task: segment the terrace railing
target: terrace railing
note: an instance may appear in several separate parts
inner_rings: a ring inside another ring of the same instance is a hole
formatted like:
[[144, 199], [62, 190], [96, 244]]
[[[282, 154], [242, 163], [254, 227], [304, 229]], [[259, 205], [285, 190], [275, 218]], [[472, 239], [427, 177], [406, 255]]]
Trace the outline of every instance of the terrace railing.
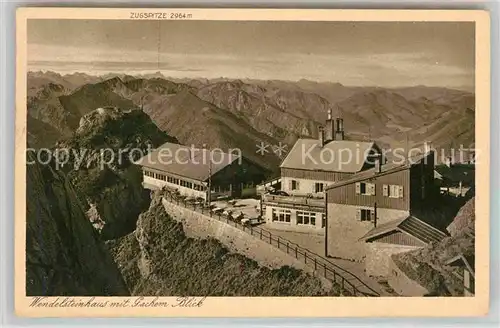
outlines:
[[283, 196], [277, 195], [265, 194], [261, 196], [264, 202], [270, 202], [287, 204], [294, 205], [302, 205], [314, 207], [325, 207], [325, 202], [323, 198], [310, 198], [303, 196]]
[[175, 194], [166, 193], [164, 196], [165, 201], [179, 205], [189, 210], [195, 211], [207, 216], [218, 220], [243, 231], [273, 246], [309, 266], [314, 269], [315, 273], [322, 276], [338, 285], [344, 293], [356, 296], [380, 296], [380, 294], [365, 283], [355, 275], [323, 257], [301, 246], [282, 237], [275, 235], [269, 231], [257, 226], [246, 225], [221, 213], [214, 213], [211, 208], [195, 202], [187, 202], [184, 198], [176, 196]]

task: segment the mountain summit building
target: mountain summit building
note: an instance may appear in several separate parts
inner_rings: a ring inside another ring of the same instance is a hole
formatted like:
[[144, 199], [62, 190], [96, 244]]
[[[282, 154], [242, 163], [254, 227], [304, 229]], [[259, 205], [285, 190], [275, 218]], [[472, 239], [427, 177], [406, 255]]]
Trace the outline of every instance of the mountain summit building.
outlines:
[[294, 145], [280, 166], [281, 176], [281, 190], [285, 192], [291, 196], [283, 196], [264, 194], [262, 201], [263, 214], [268, 224], [277, 229], [297, 231], [322, 233], [325, 229], [325, 203], [324, 198], [326, 187], [362, 171], [374, 167], [375, 163], [382, 160], [382, 152], [375, 142], [357, 141], [346, 140], [342, 118], [333, 119], [329, 109], [325, 128], [319, 127], [318, 138], [299, 138]]
[[227, 153], [220, 151], [213, 151], [167, 142], [136, 162], [142, 168], [145, 188], [150, 189], [160, 189], [164, 187], [176, 190], [183, 196], [208, 200], [208, 187], [211, 186], [211, 199], [214, 200], [221, 197], [240, 197], [254, 192], [256, 184], [263, 180], [266, 170], [254, 163], [239, 154]]

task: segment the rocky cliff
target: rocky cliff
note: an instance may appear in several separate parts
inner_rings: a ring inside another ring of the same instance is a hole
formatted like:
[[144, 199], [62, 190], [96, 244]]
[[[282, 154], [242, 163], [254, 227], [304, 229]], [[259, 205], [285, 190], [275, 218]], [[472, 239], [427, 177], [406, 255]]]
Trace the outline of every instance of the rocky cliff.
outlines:
[[474, 256], [475, 252], [475, 223], [474, 198], [471, 198], [459, 211], [451, 224], [451, 226], [460, 228], [453, 229], [450, 236], [435, 244], [431, 244], [422, 249], [415, 251], [393, 255], [394, 261], [399, 268], [404, 271], [406, 275], [417, 282], [428, 290], [430, 295], [447, 296], [455, 296], [462, 295], [463, 284], [457, 276], [456, 268], [446, 265], [446, 262], [455, 256], [461, 254], [468, 256]]
[[134, 230], [136, 221], [139, 214], [148, 208], [150, 199], [149, 194], [142, 186], [142, 173], [139, 167], [135, 166], [132, 162], [165, 142], [177, 142], [177, 140], [160, 131], [147, 115], [140, 110], [126, 111], [113, 107], [96, 109], [82, 117], [78, 128], [72, 137], [61, 141], [57, 145], [57, 150], [68, 155], [68, 163], [63, 167], [78, 191], [86, 200], [89, 217], [104, 239], [111, 239], [119, 237]]
[[[48, 165], [27, 165], [27, 191], [26, 200], [27, 204], [26, 221], [26, 295], [76, 295], [80, 296], [99, 295], [129, 295], [128, 290], [111, 256], [85, 215], [82, 203], [72, 185], [63, 173]], [[35, 159], [28, 154], [28, 161], [34, 161]]]

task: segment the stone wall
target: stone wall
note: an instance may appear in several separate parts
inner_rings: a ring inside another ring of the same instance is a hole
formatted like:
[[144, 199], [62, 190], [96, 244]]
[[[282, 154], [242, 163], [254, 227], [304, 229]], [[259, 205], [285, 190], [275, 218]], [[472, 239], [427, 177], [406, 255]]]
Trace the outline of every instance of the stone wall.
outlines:
[[[327, 246], [328, 256], [336, 257], [356, 261], [363, 261], [367, 253], [367, 247], [365, 242], [358, 240], [368, 232], [374, 228], [374, 223], [370, 221], [360, 221], [357, 217], [357, 209], [364, 208], [373, 210], [373, 208], [359, 206], [345, 205], [329, 203], [327, 211]], [[407, 211], [379, 208], [377, 211], [377, 224], [380, 225], [392, 221], [403, 218], [408, 216], [409, 212]]]
[[163, 204], [167, 213], [175, 220], [182, 223], [187, 236], [195, 238], [216, 238], [224, 245], [233, 252], [242, 254], [256, 261], [260, 264], [272, 268], [278, 268], [284, 265], [291, 266], [311, 273], [313, 269], [307, 266], [302, 262], [261, 240], [257, 237], [250, 236], [250, 234], [219, 220], [189, 209], [184, 208], [183, 206], [174, 204], [164, 199]]
[[393, 288], [395, 292], [402, 296], [422, 296], [427, 295], [429, 291], [415, 281], [409, 278], [394, 262], [391, 257], [389, 260], [389, 267], [388, 284]]

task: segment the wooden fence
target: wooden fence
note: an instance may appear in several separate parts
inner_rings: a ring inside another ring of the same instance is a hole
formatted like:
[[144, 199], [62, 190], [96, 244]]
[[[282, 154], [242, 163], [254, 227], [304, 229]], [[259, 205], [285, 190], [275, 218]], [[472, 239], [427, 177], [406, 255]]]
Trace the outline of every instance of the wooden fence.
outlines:
[[353, 274], [319, 255], [304, 248], [299, 245], [279, 236], [274, 235], [269, 231], [257, 226], [251, 226], [245, 225], [222, 214], [223, 213], [214, 214], [210, 208], [201, 204], [194, 202], [186, 202], [184, 198], [171, 193], [165, 193], [164, 197], [167, 201], [218, 220], [241, 230], [271, 245], [303, 262], [314, 269], [316, 273], [335, 283], [341, 287], [342, 291], [346, 291], [353, 296], [380, 296], [380, 294], [367, 285]]

